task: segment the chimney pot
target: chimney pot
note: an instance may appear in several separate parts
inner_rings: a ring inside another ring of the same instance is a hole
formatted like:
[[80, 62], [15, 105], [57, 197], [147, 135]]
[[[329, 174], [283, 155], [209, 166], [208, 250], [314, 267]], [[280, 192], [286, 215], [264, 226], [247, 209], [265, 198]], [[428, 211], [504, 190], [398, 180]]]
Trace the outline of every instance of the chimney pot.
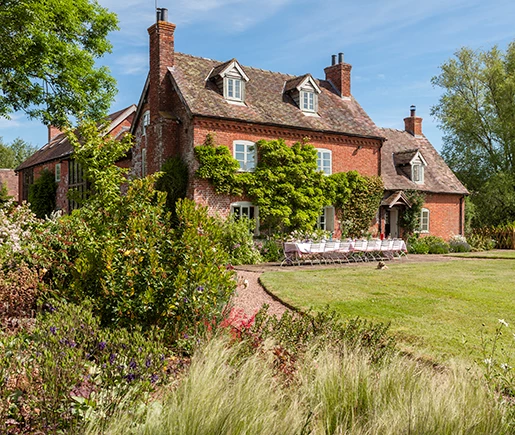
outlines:
[[338, 63], [344, 63], [344, 55], [341, 51], [339, 54], [338, 52]]
[[157, 8], [156, 13], [158, 23], [160, 21], [168, 21], [168, 10], [165, 8]]
[[404, 117], [405, 126], [405, 130], [414, 136], [419, 137], [417, 136], [422, 136], [422, 118], [416, 116], [416, 106], [411, 104], [410, 109], [410, 116], [405, 118]]
[[416, 113], [416, 107], [415, 105], [411, 105], [410, 108], [410, 116], [413, 117], [417, 115], [415, 115]]
[[336, 63], [336, 55], [332, 55], [332, 61], [331, 65], [334, 66]]

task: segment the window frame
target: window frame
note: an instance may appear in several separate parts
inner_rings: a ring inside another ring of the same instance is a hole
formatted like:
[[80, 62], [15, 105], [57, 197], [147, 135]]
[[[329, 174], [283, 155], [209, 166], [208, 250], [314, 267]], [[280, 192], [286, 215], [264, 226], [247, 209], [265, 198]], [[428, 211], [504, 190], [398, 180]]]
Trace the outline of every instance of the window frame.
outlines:
[[55, 182], [58, 183], [61, 181], [61, 163], [56, 163], [54, 172], [55, 176]]
[[[424, 165], [421, 163], [417, 162], [412, 164], [412, 181], [418, 184], [423, 184], [424, 182]], [[418, 168], [418, 173], [417, 175], [417, 170], [414, 168]], [[415, 176], [418, 175], [418, 177]]]
[[147, 128], [150, 124], [150, 110], [147, 110], [143, 113], [142, 118], [142, 136], [146, 136], [146, 132]]
[[[235, 102], [244, 102], [245, 81], [240, 77], [229, 76], [225, 76], [223, 80], [224, 82], [224, 96], [227, 100]], [[240, 84], [239, 85], [239, 96], [236, 95], [236, 87], [237, 89], [236, 83]], [[232, 92], [232, 95], [229, 93]]]
[[[300, 103], [300, 107], [303, 112], [310, 113], [317, 113], [318, 107], [318, 94], [314, 90], [302, 89], [300, 91], [300, 97], [299, 101]], [[305, 105], [306, 101], [305, 101], [307, 96], [307, 106]], [[311, 96], [311, 101], [309, 100]], [[310, 107], [312, 104], [312, 108]]]
[[[419, 232], [424, 234], [429, 233], [430, 225], [430, 210], [426, 208], [422, 208], [421, 211], [420, 219]], [[426, 215], [426, 221], [424, 225], [424, 222], [424, 215]]]
[[[317, 221], [316, 228], [333, 233], [335, 230], [335, 210], [334, 206], [327, 206], [322, 209], [322, 213], [317, 217]], [[328, 211], [330, 211], [330, 220], [329, 217]]]
[[[255, 170], [257, 163], [257, 152], [256, 143], [251, 141], [245, 140], [234, 140], [233, 143], [233, 157], [237, 160], [240, 165], [238, 172], [252, 172]], [[253, 156], [253, 166], [250, 168], [246, 167], [250, 161], [248, 157], [251, 153], [247, 150], [251, 146], [254, 148], [252, 152]], [[244, 145], [244, 151], [237, 151], [237, 145]], [[243, 161], [237, 158], [237, 153], [240, 153], [243, 152]]]
[[[332, 150], [323, 148], [316, 148], [317, 152], [317, 169], [322, 172], [326, 175], [332, 175]], [[329, 172], [327, 172], [324, 168], [324, 162], [326, 159], [324, 158], [324, 154], [325, 154], [328, 153], [329, 155]], [[322, 154], [322, 156], [319, 155]]]
[[142, 178], [147, 176], [147, 151], [146, 147], [143, 147], [141, 150], [141, 174]]
[[[257, 236], [259, 235], [259, 207], [255, 205], [248, 201], [238, 201], [240, 202], [230, 203], [230, 214], [235, 216], [236, 220], [240, 217], [245, 216], [249, 219], [251, 219], [255, 221], [254, 235]], [[242, 212], [244, 208], [248, 208], [248, 214], [245, 214]], [[240, 209], [239, 214], [235, 213], [235, 209]]]

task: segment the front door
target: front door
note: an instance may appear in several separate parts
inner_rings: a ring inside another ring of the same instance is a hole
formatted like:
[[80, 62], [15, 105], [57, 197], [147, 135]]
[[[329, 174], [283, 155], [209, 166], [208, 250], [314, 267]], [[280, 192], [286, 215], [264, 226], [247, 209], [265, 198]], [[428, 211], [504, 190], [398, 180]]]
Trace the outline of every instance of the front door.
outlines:
[[396, 207], [386, 210], [385, 217], [385, 236], [391, 238], [399, 238], [399, 227], [398, 223], [399, 213], [399, 209]]

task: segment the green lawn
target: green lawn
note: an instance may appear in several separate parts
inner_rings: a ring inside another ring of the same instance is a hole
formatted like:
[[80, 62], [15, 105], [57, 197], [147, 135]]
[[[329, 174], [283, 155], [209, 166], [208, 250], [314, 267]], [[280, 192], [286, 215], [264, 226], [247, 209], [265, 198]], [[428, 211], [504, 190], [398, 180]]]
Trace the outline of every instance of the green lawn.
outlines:
[[346, 317], [359, 317], [382, 322], [391, 322], [391, 329], [398, 338], [401, 348], [422, 357], [442, 362], [454, 357], [470, 361], [483, 359], [481, 348], [481, 335], [484, 322], [487, 331], [492, 332], [499, 324], [498, 319], [504, 319], [511, 325], [505, 331], [503, 339], [507, 345], [515, 344], [512, 325], [515, 320], [515, 263], [511, 260], [457, 260], [448, 262], [410, 263], [389, 262], [387, 270], [376, 270], [374, 262], [368, 267], [344, 267], [333, 269], [280, 272], [267, 272], [261, 276], [261, 280], [268, 290], [295, 307], [302, 309], [324, 310], [328, 305]]
[[467, 258], [474, 258], [497, 259], [515, 259], [515, 250], [492, 250], [490, 251], [473, 252], [465, 253], [458, 253], [448, 254], [449, 256]]

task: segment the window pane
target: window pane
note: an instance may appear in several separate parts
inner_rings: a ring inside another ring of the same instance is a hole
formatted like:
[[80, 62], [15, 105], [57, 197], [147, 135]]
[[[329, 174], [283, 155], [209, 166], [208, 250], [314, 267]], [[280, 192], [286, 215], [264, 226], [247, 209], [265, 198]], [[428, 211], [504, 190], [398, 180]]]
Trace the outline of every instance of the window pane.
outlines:
[[241, 84], [240, 80], [234, 80], [235, 90], [234, 98], [241, 99]]
[[314, 97], [313, 93], [309, 93], [309, 110], [314, 110]]
[[233, 79], [228, 79], [228, 97], [233, 98]]
[[238, 152], [244, 152], [245, 150], [245, 145], [241, 144], [236, 144], [235, 146], [235, 150]]

